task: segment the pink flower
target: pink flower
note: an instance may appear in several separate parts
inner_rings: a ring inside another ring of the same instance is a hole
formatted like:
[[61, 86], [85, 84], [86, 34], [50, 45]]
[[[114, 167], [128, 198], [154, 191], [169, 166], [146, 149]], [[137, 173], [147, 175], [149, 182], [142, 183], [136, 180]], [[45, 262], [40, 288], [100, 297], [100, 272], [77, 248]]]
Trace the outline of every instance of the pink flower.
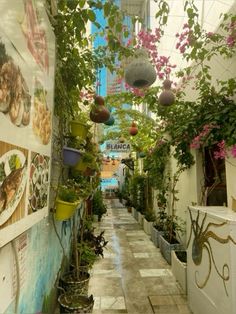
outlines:
[[236, 145], [234, 145], [231, 149], [231, 153], [234, 158], [236, 158]]
[[211, 37], [215, 34], [213, 32], [209, 32], [206, 34], [209, 39]]
[[217, 144], [218, 150], [216, 151], [214, 151], [214, 158], [217, 159], [225, 159], [226, 155], [225, 141], [223, 140]]
[[229, 47], [233, 47], [235, 43], [235, 39], [236, 39], [234, 36], [231, 35], [227, 37], [226, 42]]

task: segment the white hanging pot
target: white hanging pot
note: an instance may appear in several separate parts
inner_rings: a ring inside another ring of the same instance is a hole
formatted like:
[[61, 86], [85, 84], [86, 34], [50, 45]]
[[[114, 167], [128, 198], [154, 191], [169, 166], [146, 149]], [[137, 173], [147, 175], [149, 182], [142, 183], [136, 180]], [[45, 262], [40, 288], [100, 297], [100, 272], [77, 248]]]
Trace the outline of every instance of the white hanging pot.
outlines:
[[130, 64], [126, 67], [125, 72], [125, 80], [128, 85], [135, 88], [140, 88], [147, 87], [151, 85], [155, 82], [156, 78], [156, 72], [153, 66], [150, 61], [149, 61], [147, 52], [143, 49], [138, 49], [135, 54], [135, 55]]

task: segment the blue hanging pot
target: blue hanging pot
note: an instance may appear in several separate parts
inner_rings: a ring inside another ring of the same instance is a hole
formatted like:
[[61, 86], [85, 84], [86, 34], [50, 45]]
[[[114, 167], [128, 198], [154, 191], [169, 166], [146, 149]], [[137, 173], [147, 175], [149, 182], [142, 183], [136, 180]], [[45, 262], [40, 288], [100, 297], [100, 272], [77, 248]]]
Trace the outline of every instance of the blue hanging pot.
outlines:
[[115, 121], [114, 116], [110, 115], [110, 118], [105, 122], [104, 123], [105, 125], [112, 126], [113, 125]]

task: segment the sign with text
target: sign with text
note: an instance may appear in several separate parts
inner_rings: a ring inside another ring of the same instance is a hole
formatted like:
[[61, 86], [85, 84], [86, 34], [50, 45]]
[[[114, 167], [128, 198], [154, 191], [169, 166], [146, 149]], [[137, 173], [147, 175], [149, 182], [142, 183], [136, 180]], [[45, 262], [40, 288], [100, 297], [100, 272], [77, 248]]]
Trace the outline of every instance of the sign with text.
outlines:
[[106, 150], [112, 152], [123, 152], [127, 153], [130, 152], [131, 148], [131, 144], [127, 143], [113, 142], [107, 142], [106, 145]]

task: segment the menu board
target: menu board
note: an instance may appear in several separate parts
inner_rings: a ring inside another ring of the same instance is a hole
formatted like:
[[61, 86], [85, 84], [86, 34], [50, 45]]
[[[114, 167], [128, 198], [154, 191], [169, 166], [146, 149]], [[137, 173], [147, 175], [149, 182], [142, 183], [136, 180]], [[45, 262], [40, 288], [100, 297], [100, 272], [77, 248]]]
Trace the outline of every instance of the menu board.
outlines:
[[0, 30], [0, 247], [4, 245], [40, 220], [48, 214], [48, 203], [50, 176], [51, 144], [52, 140], [52, 127], [55, 53], [55, 37], [46, 13], [43, 0], [0, 0], [1, 19]]

